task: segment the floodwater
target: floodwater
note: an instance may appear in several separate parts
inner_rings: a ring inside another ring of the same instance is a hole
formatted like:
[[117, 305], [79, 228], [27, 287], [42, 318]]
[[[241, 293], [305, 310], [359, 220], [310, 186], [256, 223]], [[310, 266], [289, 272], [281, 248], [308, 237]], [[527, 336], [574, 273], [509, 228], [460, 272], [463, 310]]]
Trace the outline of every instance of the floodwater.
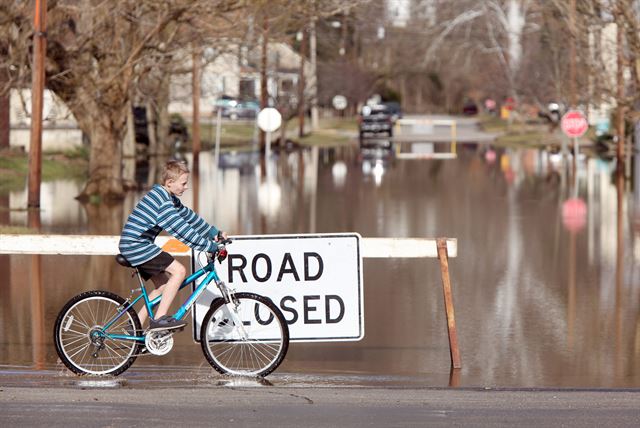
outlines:
[[[582, 156], [577, 163], [577, 186], [570, 168], [563, 168], [561, 156], [537, 150], [488, 150], [486, 145], [459, 146], [457, 160], [396, 159], [384, 149], [349, 147], [276, 153], [266, 170], [257, 154], [224, 154], [216, 171], [211, 153], [201, 153], [199, 170], [183, 200], [207, 220], [233, 235], [356, 232], [365, 237], [450, 237], [458, 239], [458, 257], [449, 260], [462, 369], [450, 373], [450, 359], [439, 265], [436, 259], [364, 259], [365, 338], [358, 342], [292, 343], [285, 363], [268, 380], [275, 383], [290, 384], [302, 383], [374, 384], [481, 387], [584, 387], [627, 388], [640, 386], [640, 285], [636, 261], [640, 258], [640, 223], [635, 205], [640, 199], [615, 178], [614, 163]], [[107, 289], [126, 296], [135, 285], [129, 271], [117, 265], [112, 257], [32, 256], [0, 256], [0, 377], [68, 382], [79, 382], [58, 362], [52, 342], [52, 328], [58, 311], [71, 296], [89, 289]], [[42, 184], [42, 232], [60, 234], [119, 234], [122, 224], [144, 190], [131, 192], [123, 203], [105, 207], [79, 204], [74, 198], [83, 184], [61, 181]], [[186, 330], [177, 336], [173, 352], [163, 357], [141, 357], [117, 382], [134, 383], [142, 379], [160, 382], [205, 378], [218, 379]], [[576, 195], [587, 203], [586, 222], [562, 220], [563, 201]], [[145, 186], [155, 181], [158, 161], [139, 163], [135, 178]], [[0, 203], [15, 209], [26, 206], [26, 190], [1, 196]], [[2, 224], [27, 225], [25, 211], [0, 211]]]

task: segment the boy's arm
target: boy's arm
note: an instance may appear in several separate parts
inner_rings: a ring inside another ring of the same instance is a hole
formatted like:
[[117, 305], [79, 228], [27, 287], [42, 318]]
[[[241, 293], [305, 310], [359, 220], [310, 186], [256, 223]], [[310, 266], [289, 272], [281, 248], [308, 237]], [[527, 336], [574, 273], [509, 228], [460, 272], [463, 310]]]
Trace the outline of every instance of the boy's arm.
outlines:
[[185, 219], [201, 236], [207, 236], [211, 239], [215, 238], [219, 231], [215, 226], [210, 225], [200, 216], [192, 210], [184, 205], [177, 198], [174, 202], [177, 210], [181, 217]]
[[161, 206], [158, 218], [158, 225], [185, 244], [196, 250], [214, 252], [217, 250], [217, 245], [211, 240], [206, 238], [207, 234], [201, 234], [188, 222], [180, 215], [178, 209], [175, 208], [172, 203], [168, 202]]

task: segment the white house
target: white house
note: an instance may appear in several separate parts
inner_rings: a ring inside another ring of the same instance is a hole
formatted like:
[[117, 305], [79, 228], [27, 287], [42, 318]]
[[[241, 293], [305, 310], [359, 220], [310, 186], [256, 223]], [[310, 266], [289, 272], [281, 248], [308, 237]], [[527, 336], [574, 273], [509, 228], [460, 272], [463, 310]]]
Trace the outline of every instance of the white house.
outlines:
[[[82, 132], [78, 127], [74, 117], [65, 104], [51, 90], [45, 90], [43, 96], [43, 124], [42, 151], [63, 151], [82, 145]], [[31, 89], [12, 89], [10, 95], [10, 148], [21, 148], [28, 152], [30, 144], [31, 112]]]
[[[260, 69], [261, 51], [259, 46], [249, 49], [243, 46], [236, 45], [229, 47], [226, 51], [215, 56], [203, 68], [201, 72], [201, 86], [200, 111], [202, 116], [212, 115], [214, 109], [215, 101], [223, 95], [239, 98], [260, 100]], [[301, 57], [292, 47], [284, 43], [270, 43], [268, 47], [267, 70], [268, 81], [267, 85], [270, 101], [276, 100], [283, 95], [297, 98], [299, 73]], [[192, 112], [192, 85], [191, 74], [173, 75], [171, 79], [169, 113], [178, 113], [190, 118]], [[309, 62], [305, 60], [304, 64], [305, 72], [305, 87], [308, 92], [315, 82]], [[191, 56], [185, 58], [185, 65], [191, 66]], [[205, 50], [205, 60], [208, 54]]]

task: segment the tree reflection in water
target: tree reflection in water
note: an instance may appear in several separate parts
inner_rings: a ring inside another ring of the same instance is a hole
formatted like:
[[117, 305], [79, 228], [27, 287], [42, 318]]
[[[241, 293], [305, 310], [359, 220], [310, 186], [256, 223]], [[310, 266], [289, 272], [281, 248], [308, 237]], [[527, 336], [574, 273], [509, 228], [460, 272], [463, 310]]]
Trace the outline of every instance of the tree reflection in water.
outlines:
[[[383, 159], [384, 175], [379, 183], [364, 171], [362, 153], [355, 148], [273, 153], [274, 179], [280, 189], [280, 200], [266, 209], [260, 203], [263, 181], [259, 156], [224, 153], [217, 169], [210, 154], [204, 151], [182, 203], [198, 209], [205, 219], [234, 234], [334, 232], [357, 232], [366, 237], [425, 237], [448, 236], [458, 238], [459, 256], [449, 262], [463, 366], [462, 371], [451, 374], [437, 263], [403, 260], [364, 260], [366, 337], [360, 342], [293, 344], [282, 371], [292, 373], [355, 373], [367, 375], [405, 375], [442, 385], [553, 386], [627, 387], [640, 385], [638, 258], [638, 209], [628, 210], [632, 196], [617, 179], [612, 181], [612, 165], [594, 158], [578, 161], [579, 185], [572, 186], [555, 155], [544, 151], [495, 149], [486, 157], [487, 146], [461, 146], [458, 159], [444, 161]], [[129, 271], [116, 265], [111, 257], [41, 256], [39, 265], [31, 256], [0, 256], [0, 276], [10, 279], [0, 289], [0, 364], [36, 365], [55, 364], [49, 333], [55, 315], [67, 299], [83, 290], [103, 288], [128, 297], [132, 284]], [[80, 205], [73, 198], [73, 183], [57, 182], [43, 187], [42, 232], [53, 233], [119, 234], [126, 217], [155, 177], [160, 160], [150, 159], [143, 184], [118, 205]], [[176, 336], [176, 347], [167, 357], [140, 364], [195, 366], [202, 363], [201, 355], [187, 332]], [[585, 228], [571, 234], [562, 224], [562, 204], [575, 193], [586, 202], [587, 214]], [[0, 213], [3, 221], [18, 226], [27, 225], [25, 212]], [[18, 191], [0, 203], [15, 208], [25, 199]], [[47, 299], [31, 299], [38, 293]]]

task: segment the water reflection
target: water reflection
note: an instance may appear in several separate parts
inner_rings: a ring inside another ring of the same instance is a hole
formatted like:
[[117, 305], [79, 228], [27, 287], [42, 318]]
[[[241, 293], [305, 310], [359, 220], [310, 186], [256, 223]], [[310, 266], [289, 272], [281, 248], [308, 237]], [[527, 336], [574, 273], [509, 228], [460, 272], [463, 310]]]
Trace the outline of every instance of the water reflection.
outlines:
[[[455, 160], [400, 160], [385, 148], [372, 147], [274, 152], [266, 165], [257, 152], [222, 154], [217, 168], [210, 153], [201, 153], [197, 165], [192, 163], [191, 189], [182, 197], [186, 205], [196, 208], [207, 220], [234, 234], [333, 232], [358, 232], [364, 236], [430, 237], [447, 236], [459, 238], [459, 257], [449, 261], [464, 369], [451, 373], [438, 263], [432, 260], [364, 260], [366, 338], [357, 343], [294, 344], [279, 373], [316, 373], [414, 376], [452, 386], [640, 386], [640, 335], [638, 331], [640, 295], [636, 263], [640, 257], [639, 185], [629, 194], [611, 163], [591, 158], [577, 158], [575, 174], [559, 154], [536, 150], [520, 150], [464, 145]], [[105, 288], [127, 297], [132, 286], [128, 271], [117, 266], [110, 257], [28, 256], [0, 256], [0, 275], [8, 279], [0, 289], [0, 364], [56, 365], [50, 334], [57, 312], [69, 297], [87, 289]], [[62, 181], [43, 184], [41, 230], [48, 233], [117, 234], [135, 203], [157, 178], [158, 167], [165, 159], [152, 159], [136, 164], [136, 187], [121, 204], [110, 206], [83, 206], [73, 199], [82, 184]], [[176, 348], [164, 358], [140, 358], [132, 368], [161, 365], [203, 367], [202, 355], [187, 333], [176, 337]], [[574, 198], [582, 199], [586, 213], [575, 229], [563, 214], [563, 203]], [[28, 212], [0, 210], [0, 222], [17, 226], [26, 226]], [[0, 206], [16, 208], [26, 205], [26, 192], [13, 192], [0, 198]]]
[[[30, 260], [29, 277], [31, 325], [31, 338], [32, 358], [34, 369], [41, 369], [45, 367], [45, 324], [44, 315], [45, 309], [42, 270], [42, 256], [37, 254], [29, 256]], [[41, 210], [32, 208], [28, 210], [28, 224], [30, 229], [39, 231], [41, 227]]]

